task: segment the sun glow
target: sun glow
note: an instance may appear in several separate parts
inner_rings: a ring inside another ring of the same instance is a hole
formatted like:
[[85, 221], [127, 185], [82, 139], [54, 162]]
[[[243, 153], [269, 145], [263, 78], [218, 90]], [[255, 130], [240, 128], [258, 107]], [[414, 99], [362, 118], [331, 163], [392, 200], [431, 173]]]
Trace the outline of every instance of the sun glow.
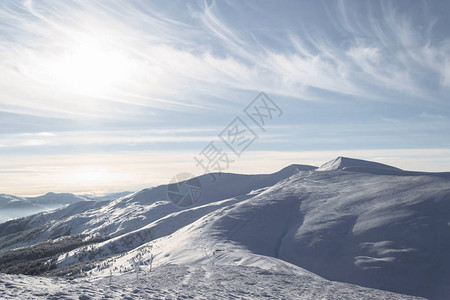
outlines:
[[129, 63], [127, 58], [123, 51], [109, 47], [107, 45], [93, 39], [86, 38], [66, 48], [61, 55], [53, 60], [49, 65], [49, 72], [51, 84], [64, 91], [89, 96], [105, 96], [110, 93], [113, 89], [124, 82], [128, 79], [128, 67]]
[[100, 184], [104, 184], [114, 179], [114, 174], [105, 169], [97, 167], [85, 167], [73, 170], [72, 169], [70, 176], [68, 176], [74, 184], [88, 184], [93, 185]]

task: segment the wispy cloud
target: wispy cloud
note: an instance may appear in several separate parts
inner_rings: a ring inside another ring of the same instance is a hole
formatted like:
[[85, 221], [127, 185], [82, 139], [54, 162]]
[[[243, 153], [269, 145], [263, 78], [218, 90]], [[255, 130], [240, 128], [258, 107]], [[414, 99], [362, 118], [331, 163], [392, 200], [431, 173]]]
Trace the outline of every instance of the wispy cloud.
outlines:
[[6, 148], [29, 147], [40, 146], [66, 146], [66, 147], [83, 145], [109, 147], [113, 145], [131, 145], [165, 143], [180, 143], [195, 142], [204, 144], [217, 138], [217, 134], [220, 132], [220, 128], [182, 128], [178, 129], [165, 129], [132, 131], [128, 130], [88, 131], [76, 131], [52, 133], [48, 132], [9, 134], [0, 135], [0, 142]]
[[287, 1], [281, 7], [270, 1], [250, 1], [243, 3], [226, 1], [154, 2], [137, 0], [127, 1], [11, 1], [0, 3], [0, 147], [9, 157], [19, 149], [24, 151], [51, 150], [62, 156], [68, 148], [98, 150], [111, 155], [131, 145], [145, 146], [154, 145], [168, 151], [176, 151], [180, 143], [199, 146], [198, 151], [221, 131], [260, 91], [264, 91], [279, 102], [285, 112], [281, 127], [270, 132], [255, 149], [260, 150], [277, 147], [281, 150], [313, 148], [317, 149], [380, 148], [443, 148], [448, 141], [448, 95], [450, 84], [450, 38], [444, 13], [435, 2]]
[[[51, 115], [72, 114], [89, 116], [118, 115], [116, 110], [105, 111], [107, 102], [172, 110], [207, 109], [220, 109], [222, 103], [207, 101], [231, 90], [254, 91], [265, 90], [271, 93], [303, 99], [321, 99], [321, 91], [371, 99], [387, 99], [389, 90], [425, 97], [428, 91], [419, 83], [424, 70], [437, 74], [439, 87], [449, 86], [449, 63], [450, 41], [432, 42], [434, 18], [425, 15], [427, 27], [423, 28], [390, 4], [379, 7], [377, 17], [375, 9], [367, 8], [368, 17], [365, 23], [341, 1], [326, 6], [335, 23], [351, 35], [343, 46], [339, 40], [323, 34], [301, 36], [288, 28], [284, 34], [285, 51], [275, 50], [275, 45], [262, 43], [256, 40], [251, 30], [237, 30], [230, 25], [230, 15], [219, 15], [219, 8], [225, 3], [201, 2], [199, 6], [190, 4], [188, 13], [181, 22], [170, 16], [173, 11], [162, 11], [148, 3], [119, 2], [108, 4], [84, 1], [52, 3], [29, 1], [21, 5], [11, 2], [3, 2], [1, 31], [8, 34], [0, 42], [2, 57], [0, 64], [3, 96], [0, 105], [14, 106], [16, 111], [45, 110]], [[310, 30], [321, 31], [312, 24]]]

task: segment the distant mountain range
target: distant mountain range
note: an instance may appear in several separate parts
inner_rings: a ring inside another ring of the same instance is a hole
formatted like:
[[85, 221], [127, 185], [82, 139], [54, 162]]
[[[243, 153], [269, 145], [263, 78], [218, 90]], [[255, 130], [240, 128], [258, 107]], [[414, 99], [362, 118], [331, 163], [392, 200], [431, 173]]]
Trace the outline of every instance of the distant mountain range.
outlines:
[[77, 195], [69, 193], [56, 193], [50, 192], [44, 195], [35, 197], [22, 197], [5, 194], [0, 194], [0, 222], [14, 218], [27, 216], [36, 213], [63, 207], [67, 205], [82, 201], [98, 201], [111, 200], [133, 193], [131, 192], [112, 193], [103, 196], [87, 195]]
[[[130, 276], [134, 269], [132, 262], [137, 261], [145, 267], [151, 262], [162, 271], [173, 264], [190, 266], [207, 265], [227, 269], [228, 274], [244, 272], [236, 266], [251, 267], [258, 274], [280, 274], [281, 278], [312, 272], [319, 278], [404, 294], [435, 299], [446, 299], [450, 292], [450, 173], [410, 172], [375, 162], [339, 157], [320, 166], [291, 165], [273, 174], [249, 175], [222, 173], [208, 174], [195, 178], [201, 188], [198, 200], [190, 207], [176, 207], [167, 193], [180, 186], [189, 185], [192, 180], [173, 185], [164, 185], [147, 189], [110, 201], [80, 201], [59, 209], [0, 224], [0, 268], [3, 272], [89, 278], [89, 281], [106, 280], [110, 276]], [[336, 299], [351, 297], [336, 290]], [[358, 299], [374, 299], [369, 291], [366, 297], [358, 295]]]

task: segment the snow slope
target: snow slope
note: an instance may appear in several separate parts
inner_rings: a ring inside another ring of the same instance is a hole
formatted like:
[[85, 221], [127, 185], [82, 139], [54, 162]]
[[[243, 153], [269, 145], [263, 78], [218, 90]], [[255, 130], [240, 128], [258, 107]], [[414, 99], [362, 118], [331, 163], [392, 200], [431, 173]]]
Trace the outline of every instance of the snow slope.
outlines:
[[[216, 182], [209, 174], [199, 177], [203, 189], [201, 198], [194, 207], [183, 209], [176, 208], [167, 198], [167, 186], [152, 188], [109, 202], [80, 202], [63, 209], [30, 217], [20, 221], [0, 224], [0, 249], [5, 250], [72, 234], [104, 237], [103, 241], [79, 247], [58, 255], [54, 261], [60, 274], [74, 275], [79, 262], [87, 266], [95, 259], [100, 260], [95, 268], [84, 274], [92, 280], [108, 277], [110, 269], [119, 274], [130, 272], [130, 261], [140, 256], [144, 264], [155, 254], [154, 264], [158, 269], [168, 264], [231, 266], [252, 267], [272, 272], [290, 273], [295, 265], [328, 279], [406, 294], [444, 300], [450, 292], [450, 260], [448, 255], [450, 248], [450, 173], [427, 173], [409, 172], [381, 164], [340, 157], [318, 168], [308, 166], [292, 165], [274, 174], [260, 175], [216, 174]], [[30, 228], [37, 228], [30, 237]]]
[[[156, 256], [155, 264], [176, 263], [185, 264], [213, 260], [218, 264], [238, 264], [255, 266], [263, 268], [269, 266], [266, 257], [275, 257], [302, 267], [328, 279], [341, 281], [408, 294], [443, 299], [449, 294], [450, 270], [448, 255], [450, 248], [450, 184], [448, 180], [430, 176], [408, 177], [401, 176], [397, 177], [355, 173], [342, 174], [318, 172], [307, 175], [299, 174], [278, 184], [256, 196], [237, 203], [231, 203], [212, 212], [171, 234], [144, 245]], [[140, 248], [116, 260], [111, 266], [120, 268], [127, 265], [129, 260], [138, 255]]]
[[[91, 201], [78, 202], [65, 208], [28, 217], [22, 220], [14, 220], [0, 225], [0, 251], [8, 250], [41, 242], [49, 238], [54, 238], [69, 234], [99, 235], [113, 238], [137, 230], [170, 214], [181, 211], [167, 199], [167, 186], [160, 186], [155, 188], [145, 189], [136, 193], [110, 201], [95, 202]], [[202, 187], [202, 194], [197, 204], [199, 206], [234, 197], [243, 196], [253, 191], [268, 187], [285, 178], [304, 170], [312, 170], [316, 167], [297, 165], [291, 165], [276, 173], [265, 175], [214, 174], [214, 178], [209, 175], [199, 177]], [[2, 247], [2, 241], [13, 239], [17, 239], [17, 243], [8, 243], [8, 247]], [[30, 237], [27, 230], [34, 229], [34, 234]], [[143, 236], [142, 242], [154, 238]], [[197, 215], [187, 221], [192, 221], [201, 216]], [[208, 210], [203, 210], [203, 214], [208, 213]], [[173, 230], [180, 229], [176, 225]], [[21, 237], [26, 233], [26, 238]]]
[[138, 280], [133, 273], [119, 274], [114, 273], [111, 278], [106, 278], [99, 280], [80, 279], [76, 280], [53, 279], [20, 275], [0, 275], [0, 298], [5, 299], [134, 299], [282, 299], [372, 299], [377, 300], [390, 299], [420, 299], [415, 297], [409, 297], [384, 291], [358, 287], [353, 285], [328, 281], [307, 272], [270, 272], [253, 267], [201, 265], [189, 266], [166, 265], [153, 270], [150, 274], [143, 269]]
[[[156, 264], [175, 263], [205, 262], [212, 258], [222, 264], [239, 264], [263, 267], [268, 263], [258, 261], [252, 254], [275, 257], [302, 267], [328, 279], [341, 281], [403, 293], [442, 299], [449, 293], [450, 263], [447, 255], [450, 249], [450, 183], [448, 179], [434, 176], [398, 176], [348, 172], [341, 167], [341, 171], [301, 172], [245, 200], [230, 202], [170, 235], [165, 235], [147, 245], [157, 257]], [[132, 251], [127, 254], [126, 259], [118, 264], [123, 267], [136, 253]], [[171, 215], [165, 218], [166, 224], [172, 224], [166, 219], [171, 219], [177, 225], [176, 216]], [[150, 229], [157, 231], [156, 224], [151, 224]]]

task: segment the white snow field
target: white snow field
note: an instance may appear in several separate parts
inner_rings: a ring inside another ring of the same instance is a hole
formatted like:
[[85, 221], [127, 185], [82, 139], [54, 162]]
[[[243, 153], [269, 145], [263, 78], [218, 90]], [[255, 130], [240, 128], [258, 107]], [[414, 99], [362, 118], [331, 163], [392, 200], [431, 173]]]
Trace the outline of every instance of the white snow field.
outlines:
[[406, 299], [424, 299], [419, 297], [408, 296], [336, 282], [328, 281], [307, 272], [285, 272], [281, 271], [269, 272], [255, 267], [200, 265], [191, 266], [185, 265], [165, 265], [154, 270], [150, 273], [140, 272], [141, 277], [137, 279], [135, 274], [124, 274], [98, 280], [84, 279], [69, 280], [19, 275], [0, 275], [0, 298], [5, 299], [78, 299], [82, 300], [93, 299], [239, 299], [371, 299], [377, 300]]
[[[378, 163], [340, 157], [319, 167], [292, 165], [274, 174], [260, 175], [215, 174], [216, 181], [209, 175], [199, 176], [203, 194], [194, 207], [179, 209], [167, 199], [167, 185], [148, 189], [111, 201], [83, 201], [58, 210], [0, 224], [0, 267], [3, 272], [33, 274], [81, 277], [72, 281], [1, 274], [0, 293], [32, 295], [49, 281], [46, 297], [64, 291], [67, 297], [84, 296], [75, 290], [86, 288], [86, 296], [95, 298], [103, 294], [123, 298], [121, 292], [152, 297], [164, 297], [233, 298], [263, 298], [322, 299], [409, 299], [407, 295], [438, 299], [450, 299], [450, 173], [432, 173], [410, 172]], [[132, 260], [138, 261], [144, 272], [153, 256], [154, 271], [137, 283], [133, 273]], [[20, 281], [35, 282], [38, 287], [21, 288]], [[16, 261], [23, 254], [34, 259], [32, 268], [29, 261]], [[196, 283], [209, 287], [201, 292]], [[384, 291], [406, 294], [399, 297]], [[114, 285], [108, 284], [111, 273]]]

